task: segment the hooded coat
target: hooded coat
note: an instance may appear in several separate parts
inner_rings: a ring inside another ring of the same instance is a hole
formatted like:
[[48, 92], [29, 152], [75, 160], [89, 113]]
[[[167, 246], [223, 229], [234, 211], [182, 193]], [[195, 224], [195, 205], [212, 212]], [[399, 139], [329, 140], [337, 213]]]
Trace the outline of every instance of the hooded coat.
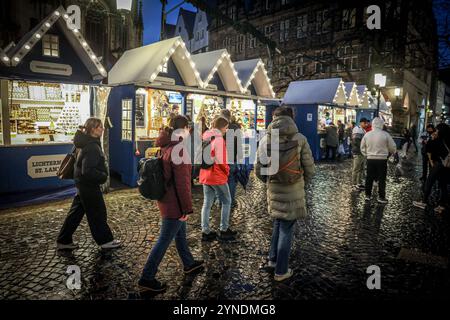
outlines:
[[[163, 198], [157, 202], [162, 218], [171, 219], [178, 219], [184, 215], [193, 213], [192, 204], [191, 177], [192, 169], [192, 165], [187, 161], [182, 161], [185, 163], [175, 164], [171, 158], [173, 148], [183, 141], [172, 141], [168, 133], [164, 130], [162, 130], [156, 142], [156, 146], [161, 147], [162, 158], [163, 166], [164, 182], [166, 185], [166, 192]], [[180, 156], [185, 160], [183, 152], [180, 147]]]
[[390, 154], [394, 154], [397, 150], [396, 149], [396, 145], [393, 139], [387, 131], [383, 131], [384, 121], [378, 117], [373, 119], [372, 124], [372, 130], [366, 133], [362, 139], [360, 148], [363, 155], [369, 160], [386, 160]]
[[77, 131], [74, 138], [74, 143], [75, 147], [81, 150], [77, 157], [74, 168], [74, 179], [76, 184], [86, 186], [98, 186], [105, 183], [107, 181], [108, 173], [105, 163], [105, 157], [101, 147], [100, 139], [84, 133], [80, 131]]
[[338, 147], [339, 144], [338, 129], [335, 125], [330, 125], [326, 127], [326, 145], [330, 147]]
[[[264, 136], [259, 145], [255, 170], [257, 177], [261, 180], [267, 183], [267, 193], [268, 209], [270, 216], [276, 219], [288, 220], [290, 221], [305, 217], [307, 213], [305, 197], [305, 184], [310, 182], [315, 172], [315, 166], [311, 150], [306, 138], [300, 134], [296, 125], [292, 118], [288, 116], [277, 116], [268, 127], [268, 134]], [[281, 183], [269, 177], [261, 175], [261, 168], [263, 167], [258, 159], [265, 156], [267, 149], [262, 146], [270, 143], [271, 132], [275, 129], [279, 130], [279, 135], [280, 143], [297, 140], [298, 144], [298, 150], [300, 162], [300, 167], [303, 171], [303, 176], [299, 180], [292, 184], [287, 184]]]

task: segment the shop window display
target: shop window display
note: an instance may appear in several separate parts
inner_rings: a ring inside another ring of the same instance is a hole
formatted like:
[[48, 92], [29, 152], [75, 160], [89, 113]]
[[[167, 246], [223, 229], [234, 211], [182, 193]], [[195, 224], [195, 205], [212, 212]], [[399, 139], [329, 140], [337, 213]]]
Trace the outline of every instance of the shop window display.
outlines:
[[11, 81], [9, 83], [9, 108], [11, 144], [62, 143], [67, 143], [71, 142], [76, 131], [81, 124], [83, 124], [90, 114], [89, 107], [89, 87], [82, 85], [57, 84]]
[[200, 123], [203, 116], [205, 118], [207, 127], [210, 128], [212, 127], [213, 120], [220, 115], [221, 110], [224, 108], [224, 104], [223, 99], [219, 97], [201, 95], [193, 94], [188, 95], [188, 100], [192, 101], [193, 107], [193, 121], [196, 123]]
[[255, 129], [255, 122], [256, 124], [255, 115], [255, 105], [253, 101], [247, 100], [231, 99], [227, 107], [236, 118], [236, 119], [241, 125], [243, 130]]

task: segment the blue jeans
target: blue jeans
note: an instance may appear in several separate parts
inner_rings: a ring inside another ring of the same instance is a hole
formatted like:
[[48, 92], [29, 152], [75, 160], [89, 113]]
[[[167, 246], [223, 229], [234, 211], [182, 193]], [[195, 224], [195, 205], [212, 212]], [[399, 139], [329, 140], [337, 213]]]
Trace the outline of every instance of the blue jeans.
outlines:
[[179, 255], [183, 263], [184, 267], [189, 267], [194, 263], [194, 259], [189, 249], [186, 237], [186, 222], [180, 221], [177, 219], [163, 219], [159, 237], [149, 256], [142, 273], [141, 279], [150, 281], [154, 279], [159, 265], [163, 258], [172, 240], [175, 239], [176, 247]]
[[236, 192], [237, 184], [238, 183], [236, 173], [237, 175], [238, 166], [235, 164], [230, 164], [229, 167], [230, 167], [230, 171], [228, 181], [228, 185], [230, 190], [231, 200], [231, 204], [233, 204], [235, 200], [235, 196]]
[[217, 195], [221, 203], [221, 216], [220, 231], [226, 231], [229, 226], [229, 222], [231, 206], [231, 197], [229, 187], [227, 183], [223, 185], [203, 185], [204, 197], [203, 205], [201, 213], [201, 224], [203, 233], [210, 233], [209, 222], [211, 208], [213, 204]]
[[294, 228], [296, 220], [291, 221], [279, 219], [274, 220], [271, 244], [269, 255], [269, 260], [276, 263], [275, 274], [280, 275], [286, 274], [288, 270], [288, 265], [292, 241]]

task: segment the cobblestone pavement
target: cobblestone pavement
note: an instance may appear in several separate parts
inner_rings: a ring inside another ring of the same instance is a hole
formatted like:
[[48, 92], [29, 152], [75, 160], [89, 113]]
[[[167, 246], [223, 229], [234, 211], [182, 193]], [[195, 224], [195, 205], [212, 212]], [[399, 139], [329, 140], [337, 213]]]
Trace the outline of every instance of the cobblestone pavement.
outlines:
[[[169, 283], [168, 292], [155, 296], [140, 295], [136, 283], [148, 254], [158, 235], [160, 219], [156, 204], [142, 199], [135, 189], [120, 190], [106, 195], [110, 224], [116, 237], [124, 242], [123, 248], [107, 252], [100, 251], [92, 239], [85, 221], [76, 232], [75, 239], [81, 247], [72, 253], [58, 252], [55, 248], [55, 239], [71, 202], [65, 201], [11, 210], [0, 211], [0, 299], [275, 299], [450, 298], [450, 285], [448, 264], [449, 248], [449, 218], [410, 207], [411, 201], [420, 198], [420, 184], [417, 179], [394, 178], [391, 169], [387, 190], [390, 202], [385, 206], [364, 202], [363, 194], [349, 191], [351, 161], [346, 160], [340, 163], [322, 163], [317, 166], [317, 174], [307, 191], [310, 216], [297, 224], [294, 244], [290, 263], [296, 273], [292, 280], [282, 284], [274, 283], [271, 274], [263, 269], [271, 235], [271, 221], [267, 214], [265, 186], [252, 177], [248, 191], [238, 190], [237, 206], [232, 216], [232, 227], [240, 233], [236, 243], [201, 243], [200, 238], [200, 211], [202, 203], [202, 186], [196, 186], [194, 192], [195, 213], [188, 222], [188, 239], [194, 255], [206, 261], [206, 270], [193, 278], [184, 277], [174, 245], [171, 246], [159, 269], [158, 278]], [[65, 286], [67, 265], [79, 265], [82, 273], [82, 290], [70, 290]], [[368, 290], [366, 286], [367, 275], [366, 270], [371, 264], [381, 267], [381, 290]], [[213, 208], [213, 226], [218, 226], [219, 209]]]

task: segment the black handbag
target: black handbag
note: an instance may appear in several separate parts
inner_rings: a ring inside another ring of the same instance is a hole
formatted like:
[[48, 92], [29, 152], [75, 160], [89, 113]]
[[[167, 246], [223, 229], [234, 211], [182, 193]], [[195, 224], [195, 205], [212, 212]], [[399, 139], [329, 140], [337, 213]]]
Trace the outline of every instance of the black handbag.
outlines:
[[71, 152], [66, 155], [61, 164], [58, 170], [56, 175], [61, 179], [67, 180], [68, 179], [74, 179], [74, 168], [78, 153], [79, 153], [78, 149], [74, 146], [71, 151]]

